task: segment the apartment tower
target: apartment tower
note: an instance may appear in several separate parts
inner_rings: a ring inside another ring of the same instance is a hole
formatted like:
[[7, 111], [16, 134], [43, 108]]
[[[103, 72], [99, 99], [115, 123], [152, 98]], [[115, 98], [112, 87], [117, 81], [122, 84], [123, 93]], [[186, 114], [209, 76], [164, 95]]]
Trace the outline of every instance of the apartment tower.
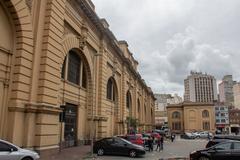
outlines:
[[233, 89], [234, 84], [236, 84], [236, 81], [233, 81], [232, 75], [225, 75], [222, 80], [222, 81], [219, 85], [219, 94], [220, 102], [222, 102], [229, 106], [234, 104], [234, 100]]
[[215, 100], [217, 100], [217, 89], [216, 80], [213, 75], [204, 74], [201, 72], [195, 72], [191, 71], [190, 75], [184, 80], [185, 93], [184, 94], [184, 101], [189, 102], [212, 102]]

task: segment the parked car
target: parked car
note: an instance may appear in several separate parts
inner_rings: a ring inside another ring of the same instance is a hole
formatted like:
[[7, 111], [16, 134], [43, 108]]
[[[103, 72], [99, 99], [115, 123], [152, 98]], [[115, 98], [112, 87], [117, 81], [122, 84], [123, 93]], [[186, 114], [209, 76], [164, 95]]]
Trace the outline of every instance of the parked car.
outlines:
[[33, 151], [28, 150], [24, 149], [21, 148], [11, 143], [0, 139], [0, 160], [36, 160], [40, 158], [39, 154]]
[[190, 160], [239, 160], [240, 158], [240, 142], [238, 141], [229, 141], [221, 143], [220, 143], [209, 148], [192, 152], [190, 155]]
[[240, 136], [238, 135], [215, 135], [215, 137], [214, 135], [212, 139], [226, 139], [235, 140], [239, 140], [240, 142]]
[[213, 134], [207, 131], [204, 131], [199, 133], [200, 138], [212, 138], [213, 136]]
[[155, 139], [159, 139], [161, 137], [159, 133], [155, 132], [154, 132], [150, 134], [152, 135], [151, 136], [155, 138]]
[[228, 139], [212, 139], [211, 141], [210, 139], [206, 145], [206, 148], [208, 148], [220, 143], [225, 142], [230, 140]]
[[167, 135], [166, 134], [166, 131], [165, 130], [161, 130], [155, 129], [154, 132], [159, 134], [163, 136]]
[[130, 142], [122, 138], [116, 137], [111, 137], [107, 138], [104, 138], [100, 140], [95, 142], [93, 148], [94, 153], [96, 153], [100, 156], [105, 154], [120, 155], [127, 155], [131, 157], [135, 157], [140, 155], [144, 155], [145, 153], [144, 147], [142, 146], [137, 145]]
[[192, 132], [192, 134], [194, 137], [195, 138], [200, 138], [200, 132]]
[[131, 143], [143, 146], [144, 144], [144, 140], [142, 134], [136, 134], [132, 135], [128, 135], [126, 136], [126, 140], [130, 141]]
[[208, 148], [219, 143], [225, 142], [231, 140], [233, 140], [240, 141], [240, 137], [238, 136], [224, 135], [217, 135], [216, 137], [216, 135], [211, 139], [213, 140], [211, 140], [207, 143], [206, 148]]
[[181, 138], [186, 139], [194, 139], [195, 137], [192, 133], [186, 132], [182, 135], [181, 134]]

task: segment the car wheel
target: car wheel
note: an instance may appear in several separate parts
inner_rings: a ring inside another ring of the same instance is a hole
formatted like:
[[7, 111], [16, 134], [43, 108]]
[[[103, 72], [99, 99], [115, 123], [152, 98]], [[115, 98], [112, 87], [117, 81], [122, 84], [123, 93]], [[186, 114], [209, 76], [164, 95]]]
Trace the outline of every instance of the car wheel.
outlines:
[[131, 150], [129, 153], [129, 156], [133, 158], [137, 156], [137, 154], [135, 150]]
[[97, 151], [97, 153], [100, 157], [101, 156], [104, 154], [104, 150], [101, 148], [100, 147]]
[[199, 160], [211, 160], [207, 157], [203, 156], [198, 159]]
[[26, 157], [21, 160], [34, 160], [30, 157]]

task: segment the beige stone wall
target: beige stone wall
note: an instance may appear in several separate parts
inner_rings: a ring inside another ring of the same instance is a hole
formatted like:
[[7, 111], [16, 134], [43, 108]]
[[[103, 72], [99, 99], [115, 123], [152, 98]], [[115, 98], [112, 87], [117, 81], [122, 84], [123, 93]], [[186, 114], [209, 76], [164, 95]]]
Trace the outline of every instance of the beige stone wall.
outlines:
[[[182, 103], [180, 104], [167, 106], [168, 123], [170, 127], [170, 129], [174, 132], [184, 132], [203, 131], [209, 131], [213, 133], [215, 130], [215, 110], [213, 104], [195, 103]], [[173, 130], [172, 123], [175, 122], [181, 122], [181, 129], [182, 130], [178, 131]], [[175, 111], [179, 112], [181, 118], [179, 119], [173, 119], [172, 115]], [[203, 122], [209, 122], [210, 126], [209, 125], [209, 130], [203, 129]], [[203, 117], [202, 115], [203, 111], [208, 111], [209, 115], [209, 117]]]
[[[154, 98], [152, 92], [141, 78], [137, 70], [137, 62], [130, 53], [129, 49], [122, 51], [118, 42], [113, 36], [109, 34], [109, 29], [102, 25], [96, 15], [87, 5], [85, 1], [47, 0], [40, 1], [36, 0], [29, 1], [21, 0], [17, 1], [13, 0], [0, 1], [0, 15], [1, 21], [0, 28], [2, 32], [0, 39], [0, 138], [8, 140], [22, 147], [31, 148], [40, 151], [59, 148], [60, 139], [64, 141], [64, 130], [65, 124], [60, 125], [59, 118], [59, 114], [63, 110], [59, 107], [68, 103], [76, 105], [77, 109], [77, 131], [76, 140], [82, 143], [90, 139], [93, 134], [97, 138], [119, 134], [125, 134], [127, 130], [126, 117], [131, 116], [138, 119], [141, 125], [138, 130], [151, 130], [154, 124]], [[81, 58], [86, 69], [87, 81], [87, 88], [74, 84], [67, 80], [67, 71], [62, 79], [61, 75], [63, 64], [70, 50], [74, 50]], [[117, 97], [115, 102], [106, 99], [107, 83], [110, 76], [114, 79], [117, 89], [116, 93]], [[126, 106], [126, 95], [128, 90], [130, 92], [132, 101], [130, 111]]]

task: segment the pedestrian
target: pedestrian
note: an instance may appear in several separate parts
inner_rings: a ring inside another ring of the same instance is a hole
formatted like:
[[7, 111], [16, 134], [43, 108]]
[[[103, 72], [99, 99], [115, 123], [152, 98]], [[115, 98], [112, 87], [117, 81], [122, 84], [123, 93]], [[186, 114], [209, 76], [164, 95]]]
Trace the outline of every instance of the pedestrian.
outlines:
[[161, 141], [160, 137], [159, 137], [156, 142], [157, 143], [156, 152], [159, 148], [159, 152], [161, 149]]
[[153, 140], [151, 136], [150, 136], [148, 140], [148, 142], [149, 152], [153, 151]]
[[171, 136], [171, 141], [173, 142], [175, 137], [172, 133]]
[[160, 138], [160, 143], [161, 149], [163, 152], [163, 145], [164, 139], [162, 135]]
[[208, 139], [210, 142], [211, 136], [210, 138], [210, 133], [208, 131]]

